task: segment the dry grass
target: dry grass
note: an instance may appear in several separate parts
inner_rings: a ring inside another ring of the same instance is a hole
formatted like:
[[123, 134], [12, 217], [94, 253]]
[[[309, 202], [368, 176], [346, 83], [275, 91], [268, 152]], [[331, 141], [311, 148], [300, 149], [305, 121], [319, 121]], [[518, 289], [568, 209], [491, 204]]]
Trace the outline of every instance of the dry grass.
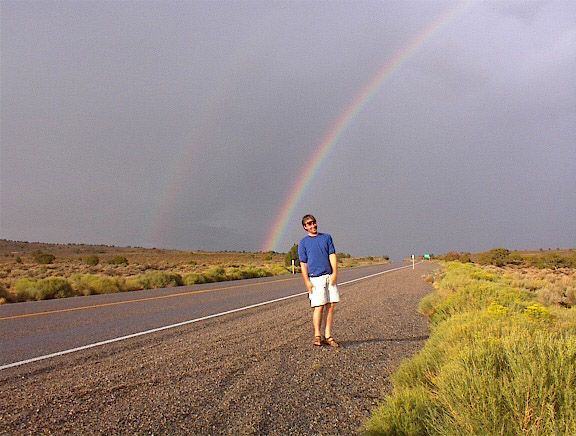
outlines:
[[566, 307], [571, 307], [576, 305], [576, 270], [569, 268], [565, 268], [553, 270], [547, 269], [525, 268], [521, 269], [515, 268], [503, 268], [504, 276], [510, 283], [512, 287], [524, 288], [534, 292], [539, 302], [546, 305], [560, 305]]
[[434, 276], [435, 292], [424, 297], [418, 309], [431, 320], [431, 334], [423, 349], [411, 359], [404, 361], [392, 378], [392, 392], [364, 425], [364, 435], [400, 436], [507, 435], [513, 436], [576, 435], [576, 398], [573, 387], [576, 382], [574, 362], [576, 358], [576, 308], [568, 308], [567, 295], [576, 286], [576, 271], [568, 269], [542, 269], [511, 267], [500, 268], [493, 266], [479, 267], [470, 263], [448, 262], [442, 272]]
[[[71, 244], [54, 244], [0, 240], [0, 301], [2, 301], [2, 289], [9, 293], [13, 290], [14, 283], [20, 279], [47, 279], [53, 277], [71, 278], [77, 275], [94, 275], [112, 277], [116, 280], [125, 280], [131, 277], [143, 275], [148, 271], [156, 271], [179, 274], [184, 277], [189, 277], [193, 274], [204, 273], [218, 267], [229, 269], [263, 268], [274, 272], [283, 271], [285, 253], [265, 252], [236, 252], [230, 251], [220, 252], [190, 251], [135, 247], [121, 247], [101, 245]], [[346, 267], [386, 262], [380, 258], [341, 257], [339, 266]], [[33, 256], [39, 252], [56, 256], [51, 264], [39, 264]], [[110, 260], [119, 256], [125, 257], [128, 264], [109, 264]], [[88, 265], [90, 256], [97, 256], [99, 261], [97, 265]]]

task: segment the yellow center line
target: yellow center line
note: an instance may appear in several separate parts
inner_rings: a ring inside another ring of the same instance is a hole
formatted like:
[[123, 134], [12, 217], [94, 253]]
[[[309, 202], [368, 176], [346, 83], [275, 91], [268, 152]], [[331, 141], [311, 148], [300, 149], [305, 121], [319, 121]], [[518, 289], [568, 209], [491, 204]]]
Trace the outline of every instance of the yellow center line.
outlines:
[[287, 281], [291, 280], [295, 280], [298, 278], [287, 278], [285, 279], [281, 279], [270, 282], [254, 283], [250, 285], [237, 285], [211, 289], [203, 289], [179, 293], [170, 294], [162, 296], [149, 297], [131, 300], [106, 303], [63, 309], [17, 315], [2, 317], [0, 317], [0, 321], [7, 320], [45, 315], [74, 311], [111, 306], [141, 302], [176, 297], [186, 296], [194, 294], [206, 293], [219, 291], [243, 287], [250, 286], [268, 285], [272, 283]]

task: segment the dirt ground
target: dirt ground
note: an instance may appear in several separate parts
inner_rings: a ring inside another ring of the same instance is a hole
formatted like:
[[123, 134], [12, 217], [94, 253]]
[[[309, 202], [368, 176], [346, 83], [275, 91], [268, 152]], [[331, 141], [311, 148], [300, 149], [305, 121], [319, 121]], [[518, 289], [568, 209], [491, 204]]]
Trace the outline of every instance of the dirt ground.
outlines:
[[271, 305], [143, 337], [2, 371], [0, 375], [0, 435], [72, 434], [95, 435], [335, 435], [356, 434], [362, 422], [390, 388], [388, 377], [401, 362], [421, 348], [427, 337], [427, 321], [416, 312], [418, 301], [433, 288], [423, 277], [436, 268], [436, 264], [424, 263], [415, 267], [392, 272], [341, 287], [342, 301], [336, 309], [333, 334], [342, 346], [337, 349], [312, 347], [311, 311], [305, 296]]

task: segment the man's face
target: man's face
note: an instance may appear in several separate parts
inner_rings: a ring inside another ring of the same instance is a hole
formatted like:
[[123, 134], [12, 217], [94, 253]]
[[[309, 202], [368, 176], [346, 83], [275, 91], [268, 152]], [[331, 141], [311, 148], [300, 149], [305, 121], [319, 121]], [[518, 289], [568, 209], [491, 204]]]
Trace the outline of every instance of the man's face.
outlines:
[[317, 224], [315, 220], [310, 218], [304, 223], [305, 225], [305, 230], [311, 235], [316, 235], [317, 233]]

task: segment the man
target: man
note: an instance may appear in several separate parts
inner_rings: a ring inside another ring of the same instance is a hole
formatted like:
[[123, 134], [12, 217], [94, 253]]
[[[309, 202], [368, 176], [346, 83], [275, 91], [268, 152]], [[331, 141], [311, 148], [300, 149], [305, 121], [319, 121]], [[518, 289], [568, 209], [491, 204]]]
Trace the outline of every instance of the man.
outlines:
[[[337, 277], [337, 258], [332, 238], [329, 234], [318, 233], [316, 219], [311, 215], [305, 215], [302, 220], [302, 224], [308, 235], [300, 240], [298, 247], [298, 252], [302, 274], [308, 291], [311, 305], [313, 309], [314, 346], [320, 346], [324, 343], [336, 348], [339, 344], [333, 339], [331, 334], [333, 311], [335, 305], [340, 299], [336, 283]], [[321, 326], [324, 313], [325, 321], [325, 340], [321, 335]]]

